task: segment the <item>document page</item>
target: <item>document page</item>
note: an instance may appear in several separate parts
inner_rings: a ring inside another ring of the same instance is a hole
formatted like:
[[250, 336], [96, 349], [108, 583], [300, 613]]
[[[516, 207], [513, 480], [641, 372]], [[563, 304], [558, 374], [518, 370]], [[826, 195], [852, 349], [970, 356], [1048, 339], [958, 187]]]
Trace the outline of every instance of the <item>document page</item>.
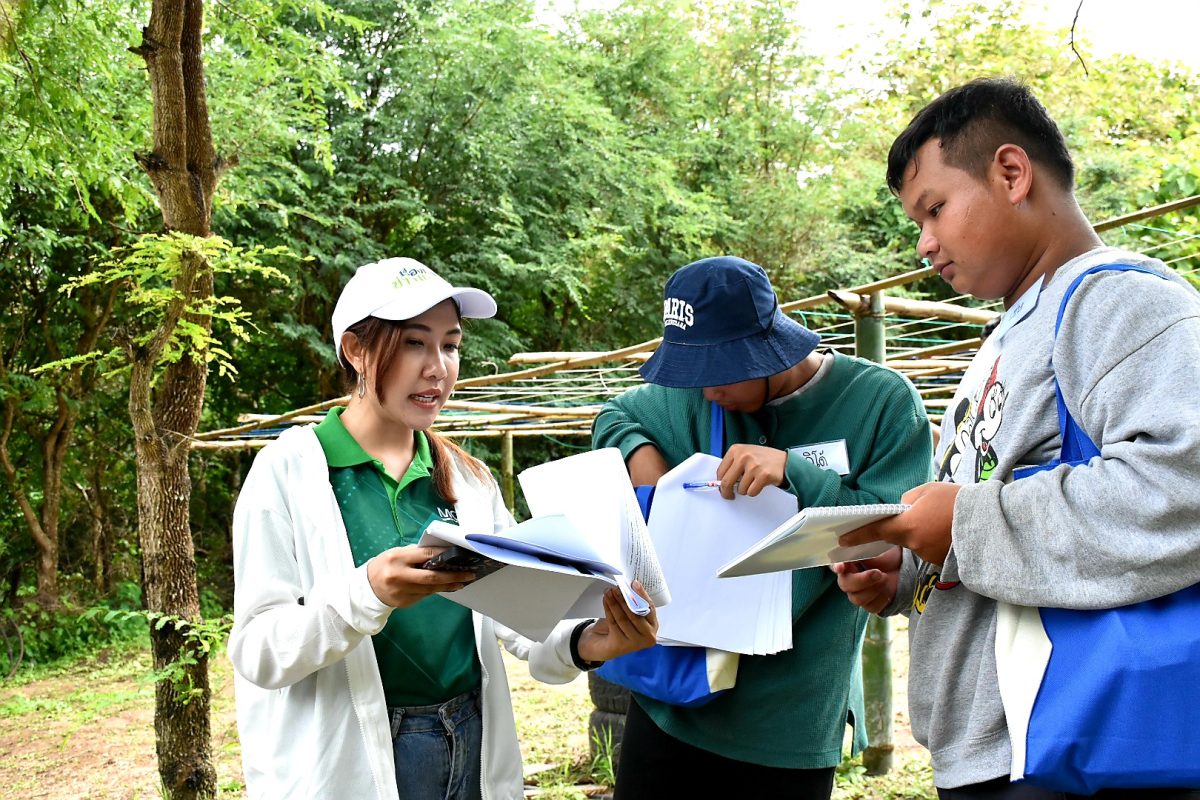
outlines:
[[772, 573], [737, 581], [720, 581], [715, 574], [720, 566], [797, 512], [796, 496], [772, 486], [755, 497], [739, 495], [727, 500], [705, 483], [713, 482], [720, 459], [701, 452], [684, 461], [658, 480], [649, 520], [649, 533], [672, 591], [672, 605], [659, 611], [660, 639], [748, 654], [768, 654], [791, 648], [791, 579], [787, 573]]
[[[604, 615], [602, 600], [604, 590], [617, 584], [614, 567], [589, 559], [567, 558], [551, 552], [549, 560], [543, 548], [522, 546], [520, 542], [527, 535], [535, 541], [547, 539], [547, 531], [553, 529], [555, 536], [566, 536], [577, 541], [581, 538], [563, 532], [571, 524], [561, 515], [525, 521], [496, 535], [473, 534], [458, 526], [438, 521], [431, 522], [419, 541], [420, 545], [437, 546], [457, 545], [504, 563], [503, 567], [474, 581], [458, 591], [441, 593], [442, 597], [479, 612], [536, 641], [542, 641], [562, 619], [578, 617], [600, 617]], [[637, 600], [648, 610], [644, 600]]]
[[529, 468], [519, 474], [518, 478], [532, 516], [560, 514], [566, 517], [594, 549], [600, 560], [617, 566], [622, 571], [615, 577], [624, 590], [632, 594], [629, 582], [635, 579], [642, 583], [655, 606], [662, 608], [671, 601], [671, 595], [645, 524], [622, 456], [616, 447], [582, 453]]
[[840, 535], [872, 522], [901, 513], [910, 506], [902, 504], [870, 504], [862, 505], [805, 508], [721, 568], [717, 574], [724, 578], [759, 574], [774, 571], [807, 568], [876, 557], [893, 546], [886, 542], [876, 542], [850, 547], [840, 547], [837, 542]]

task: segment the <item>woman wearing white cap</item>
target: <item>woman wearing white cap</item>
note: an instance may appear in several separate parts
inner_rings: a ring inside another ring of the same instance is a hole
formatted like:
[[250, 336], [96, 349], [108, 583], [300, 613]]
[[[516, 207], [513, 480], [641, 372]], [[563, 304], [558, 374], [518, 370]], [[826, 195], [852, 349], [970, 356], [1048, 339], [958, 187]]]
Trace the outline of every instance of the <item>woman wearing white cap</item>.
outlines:
[[492, 297], [478, 289], [456, 288], [413, 259], [395, 258], [360, 267], [340, 295], [332, 318], [335, 348], [352, 393], [346, 409], [334, 409], [319, 425], [290, 429], [259, 454], [242, 487], [234, 517], [235, 623], [228, 649], [236, 670], [237, 711], [247, 795], [254, 798], [517, 798], [523, 796], [522, 765], [498, 638], [543, 681], [560, 684], [604, 660], [655, 643], [656, 619], [636, 617], [617, 596], [605, 597], [605, 620], [566, 620], [538, 645], [461, 606], [431, 595], [461, 588], [473, 575], [422, 568], [440, 549], [414, 545], [430, 520], [439, 518], [482, 531], [500, 530], [514, 523], [486, 466], [429, 430], [457, 380], [462, 317], [491, 318], [497, 309]]

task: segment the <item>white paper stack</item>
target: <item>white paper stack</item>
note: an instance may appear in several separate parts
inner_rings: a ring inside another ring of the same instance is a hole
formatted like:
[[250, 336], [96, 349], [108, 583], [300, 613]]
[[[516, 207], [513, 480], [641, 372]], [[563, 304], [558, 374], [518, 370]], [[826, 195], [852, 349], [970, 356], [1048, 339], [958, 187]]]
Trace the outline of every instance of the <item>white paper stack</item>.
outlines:
[[478, 552], [509, 565], [442, 596], [484, 614], [534, 640], [543, 641], [559, 620], [604, 616], [603, 592], [616, 585], [634, 614], [647, 615], [651, 607], [631, 586], [632, 579], [640, 580], [656, 607], [663, 608], [671, 599], [619, 450], [609, 449], [583, 453], [525, 470], [519, 477], [533, 518], [504, 530], [476, 530], [432, 521], [419, 542], [423, 545], [454, 545]]
[[[628, 583], [634, 579], [640, 581], [654, 604], [661, 609], [672, 601], [672, 597], [652, 545], [621, 452], [615, 448], [606, 448], [578, 454], [524, 470], [517, 476], [532, 516], [562, 514], [587, 539], [602, 561], [615, 565], [622, 571], [615, 578], [630, 601], [636, 598]], [[598, 613], [585, 613], [586, 607], [579, 606], [579, 616], [603, 616], [602, 605]]]
[[796, 496], [771, 486], [755, 497], [739, 495], [728, 501], [715, 490], [683, 489], [683, 483], [713, 481], [720, 458], [697, 453], [658, 480], [649, 521], [649, 534], [671, 592], [672, 605], [658, 610], [660, 624], [659, 641], [664, 644], [691, 644], [748, 654], [772, 654], [792, 647], [791, 573], [779, 572], [731, 580], [717, 578], [717, 570], [797, 512]]
[[[572, 524], [560, 515], [548, 515], [523, 522], [511, 528], [489, 534], [471, 533], [466, 529], [439, 521], [431, 522], [418, 543], [428, 546], [457, 546], [480, 553], [507, 565], [468, 584], [458, 591], [442, 593], [445, 598], [479, 612], [535, 641], [543, 641], [562, 619], [603, 615], [602, 605], [592, 604], [611, 586], [618, 586], [616, 567], [601, 562]], [[589, 597], [589, 607], [579, 613], [574, 610]], [[589, 613], [596, 607], [599, 613]]]

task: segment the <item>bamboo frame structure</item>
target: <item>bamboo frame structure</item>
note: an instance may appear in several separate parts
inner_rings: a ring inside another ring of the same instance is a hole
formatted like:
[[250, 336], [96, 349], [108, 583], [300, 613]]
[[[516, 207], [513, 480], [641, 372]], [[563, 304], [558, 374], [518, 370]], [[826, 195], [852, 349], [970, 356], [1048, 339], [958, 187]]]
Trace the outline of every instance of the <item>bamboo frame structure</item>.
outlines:
[[[839, 288], [779, 305], [782, 311], [796, 315], [822, 337], [824, 346], [852, 355], [855, 351], [855, 319], [870, 311], [873, 294], [881, 301], [885, 325], [884, 364], [907, 376], [917, 388], [932, 421], [938, 421], [951, 398], [955, 386], [981, 342], [980, 326], [1003, 311], [998, 303], [982, 304], [963, 296], [941, 301], [922, 299], [936, 289], [934, 270], [924, 267], [857, 286]], [[509, 444], [514, 437], [547, 436], [558, 438], [589, 436], [592, 420], [605, 401], [642, 382], [637, 370], [662, 340], [657, 338], [609, 351], [515, 353], [508, 361], [518, 370], [460, 380], [433, 429], [455, 438], [503, 437]], [[1161, 228], [1139, 224], [1146, 220], [1186, 212], [1200, 205], [1199, 195], [1096, 223], [1096, 231], [1115, 231], [1114, 243], [1154, 255], [1183, 274], [1194, 275], [1200, 270], [1200, 223], [1190, 214], [1178, 235], [1166, 236]], [[196, 434], [192, 449], [225, 451], [261, 447], [289, 425], [313, 422], [332, 407], [347, 403], [346, 395], [276, 415], [250, 414], [241, 416], [237, 426]], [[906, 297], [886, 293], [901, 288]]]

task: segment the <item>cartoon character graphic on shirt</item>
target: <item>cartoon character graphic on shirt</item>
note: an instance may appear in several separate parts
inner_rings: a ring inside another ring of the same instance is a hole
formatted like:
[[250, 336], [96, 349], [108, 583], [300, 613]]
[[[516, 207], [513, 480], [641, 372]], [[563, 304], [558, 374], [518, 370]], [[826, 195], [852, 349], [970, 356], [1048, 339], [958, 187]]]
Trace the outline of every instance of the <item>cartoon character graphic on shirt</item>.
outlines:
[[935, 570], [930, 572], [918, 581], [914, 594], [912, 605], [913, 609], [919, 614], [924, 614], [927, 605], [934, 590], [947, 591], [955, 588], [960, 585], [960, 581], [941, 581], [941, 570]]
[[[974, 476], [975, 482], [988, 481], [998, 465], [998, 457], [992, 444], [1002, 424], [1004, 407], [1007, 399], [1007, 390], [997, 378], [1000, 358], [996, 357], [987, 380], [973, 398], [964, 397], [954, 409], [954, 438], [945, 450], [939, 470], [938, 481], [951, 480], [961, 465], [964, 453], [975, 452]], [[934, 591], [948, 591], [961, 584], [957, 581], [941, 581], [940, 570], [932, 570], [919, 581], [914, 593], [912, 607], [922, 615]]]
[[961, 465], [964, 454], [974, 452], [976, 457], [974, 474], [975, 482], [986, 480], [992, 475], [999, 461], [992, 444], [1003, 420], [1003, 408], [1007, 398], [1007, 392], [1003, 384], [996, 380], [1000, 360], [997, 356], [988, 378], [975, 398], [964, 397], [954, 410], [955, 431], [953, 439], [944, 453], [938, 474], [938, 481], [952, 480]]
[[955, 472], [960, 464], [963, 453], [970, 448], [973, 417], [970, 412], [973, 405], [969, 398], [963, 397], [955, 409], [953, 417], [955, 423], [954, 436], [946, 450], [939, 469], [938, 480], [943, 481], [951, 477]]
[[988, 480], [994, 472], [998, 464], [998, 457], [991, 444], [999, 430], [1003, 420], [1003, 410], [1007, 396], [1007, 392], [1003, 384], [996, 380], [999, 358], [996, 358], [990, 376], [981, 393], [972, 432], [972, 444], [977, 454], [975, 469], [975, 483]]

